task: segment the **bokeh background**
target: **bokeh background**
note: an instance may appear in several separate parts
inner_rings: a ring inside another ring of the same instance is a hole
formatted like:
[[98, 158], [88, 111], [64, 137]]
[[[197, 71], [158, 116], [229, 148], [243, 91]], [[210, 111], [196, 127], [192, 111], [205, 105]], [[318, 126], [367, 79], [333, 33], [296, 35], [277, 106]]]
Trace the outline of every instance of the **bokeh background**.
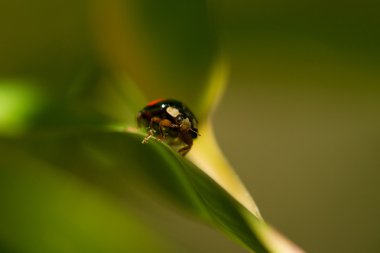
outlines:
[[[211, 66], [221, 52], [228, 62], [230, 74], [224, 95], [212, 118], [220, 146], [253, 196], [267, 221], [309, 252], [380, 252], [380, 246], [380, 184], [380, 32], [379, 4], [374, 1], [324, 1], [314, 2], [292, 1], [139, 1], [40, 1], [5, 0], [0, 2], [0, 111], [6, 111], [7, 100], [16, 94], [19, 99], [37, 107], [47, 102], [59, 109], [46, 111], [36, 122], [45, 126], [59, 126], [63, 129], [90, 122], [96, 125], [106, 121], [104, 113], [116, 121], [128, 121], [134, 114], [123, 107], [123, 101], [107, 100], [109, 106], [102, 106], [104, 89], [110, 81], [137, 83], [148, 99], [159, 97], [175, 97], [195, 106], [203, 91], [196, 86], [207, 81]], [[167, 242], [178, 252], [247, 252], [214, 230], [155, 202], [142, 203], [139, 198], [131, 211], [161, 234], [153, 240]], [[31, 245], [38, 244], [38, 237], [24, 241], [25, 247], [12, 248], [13, 242], [19, 243], [17, 230], [35, 230], [33, 222], [18, 222], [11, 232], [2, 230], [0, 252], [33, 252]], [[6, 221], [13, 209], [5, 208], [17, 194], [8, 190], [17, 188], [21, 192], [29, 187], [23, 180], [35, 174], [25, 170], [20, 182], [9, 184], [17, 175], [3, 175], [2, 198], [2, 222]], [[7, 124], [0, 127], [3, 136], [12, 136], [24, 130], [29, 125], [19, 118], [4, 120], [5, 115], [0, 115]], [[104, 213], [113, 213], [123, 221], [109, 228], [128, 235], [127, 226], [140, 226], [113, 209], [113, 201]], [[86, 221], [82, 226], [91, 226], [92, 221], [84, 212], [107, 203], [96, 200], [96, 204], [88, 204], [80, 214], [68, 208], [69, 215]], [[118, 252], [119, 248], [111, 248], [113, 240], [123, 242], [123, 236], [112, 240], [97, 230], [95, 238], [105, 241], [104, 247]], [[37, 191], [29, 201], [40, 203], [44, 195]], [[0, 159], [12, 157], [10, 150], [3, 149]], [[102, 192], [83, 196], [103, 200]], [[35, 108], [20, 111], [26, 118]], [[51, 243], [68, 245], [56, 238]], [[19, 206], [27, 212], [38, 213], [40, 209], [29, 210]], [[107, 216], [96, 215], [93, 219], [108, 219]], [[15, 93], [14, 87], [27, 87], [28, 93], [23, 88]], [[75, 181], [72, 187], [81, 189], [81, 184]], [[125, 118], [116, 113], [125, 109]], [[86, 240], [79, 234], [74, 234], [78, 240]], [[56, 205], [64, 213], [67, 207]], [[52, 217], [47, 222], [58, 222]], [[54, 182], [45, 186], [54, 188]], [[139, 104], [137, 99], [128, 103]], [[44, 174], [36, 178], [43, 180]], [[116, 217], [112, 224], [118, 223]]]
[[329, 1], [309, 2], [293, 1], [289, 2], [237, 1], [225, 8], [225, 35], [227, 48], [231, 55], [231, 73], [230, 84], [215, 117], [215, 126], [221, 146], [245, 183], [253, 194], [265, 218], [310, 252], [380, 252], [380, 234], [376, 231], [380, 224], [380, 188], [378, 183], [380, 163], [380, 35], [377, 31], [380, 20], [376, 14], [380, 6], [372, 2], [349, 2]]

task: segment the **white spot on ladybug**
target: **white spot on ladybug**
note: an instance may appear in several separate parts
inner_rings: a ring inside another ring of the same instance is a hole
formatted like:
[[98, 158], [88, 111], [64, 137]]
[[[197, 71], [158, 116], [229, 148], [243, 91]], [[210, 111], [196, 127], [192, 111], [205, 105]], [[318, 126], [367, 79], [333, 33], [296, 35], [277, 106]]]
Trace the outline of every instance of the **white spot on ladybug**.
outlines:
[[186, 130], [191, 128], [191, 123], [189, 119], [187, 118], [185, 118], [182, 122], [180, 126], [180, 127], [182, 130]]
[[170, 106], [166, 108], [167, 113], [170, 115], [175, 118], [180, 114], [179, 110], [173, 107], [170, 107]]

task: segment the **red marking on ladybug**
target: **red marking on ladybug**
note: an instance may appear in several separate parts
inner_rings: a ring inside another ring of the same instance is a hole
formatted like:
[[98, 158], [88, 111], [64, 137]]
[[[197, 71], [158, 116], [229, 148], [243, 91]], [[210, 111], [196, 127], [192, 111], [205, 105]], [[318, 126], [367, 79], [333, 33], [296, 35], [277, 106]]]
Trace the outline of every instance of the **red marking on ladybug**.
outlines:
[[198, 122], [193, 113], [182, 102], [171, 99], [158, 99], [148, 103], [148, 105], [138, 112], [137, 121], [139, 127], [144, 127], [148, 133], [142, 142], [145, 143], [153, 136], [171, 146], [184, 156], [189, 152], [193, 144], [193, 139], [198, 138]]
[[158, 99], [154, 100], [148, 103], [147, 106], [152, 106], [166, 99], [160, 98]]

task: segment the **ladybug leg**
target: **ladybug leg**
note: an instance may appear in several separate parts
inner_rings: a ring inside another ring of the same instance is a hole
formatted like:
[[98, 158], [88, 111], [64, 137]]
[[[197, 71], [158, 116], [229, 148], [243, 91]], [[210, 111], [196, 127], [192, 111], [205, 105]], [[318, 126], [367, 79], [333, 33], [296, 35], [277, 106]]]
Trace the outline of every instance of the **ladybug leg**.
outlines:
[[148, 132], [148, 135], [144, 138], [142, 142], [143, 144], [147, 143], [150, 138], [154, 135], [154, 131], [153, 133], [154, 130], [150, 129]]
[[183, 156], [185, 156], [190, 150], [193, 144], [193, 139], [191, 135], [192, 134], [185, 133], [180, 136], [182, 141], [187, 145], [178, 150], [179, 153]]
[[159, 122], [159, 127], [161, 135], [161, 136], [164, 140], [165, 136], [164, 128], [166, 127], [171, 128], [175, 128], [179, 127], [178, 125], [174, 124], [169, 120], [168, 119], [164, 119]]
[[149, 128], [147, 136], [143, 139], [142, 143], [144, 144], [148, 142], [149, 139], [153, 136], [155, 132], [154, 127], [154, 123], [159, 123], [161, 122], [161, 118], [157, 117], [152, 117], [150, 121]]
[[159, 123], [161, 122], [161, 118], [157, 117], [152, 117], [150, 121], [150, 123], [149, 128], [153, 130], [154, 128], [153, 124], [156, 123], [160, 124]]

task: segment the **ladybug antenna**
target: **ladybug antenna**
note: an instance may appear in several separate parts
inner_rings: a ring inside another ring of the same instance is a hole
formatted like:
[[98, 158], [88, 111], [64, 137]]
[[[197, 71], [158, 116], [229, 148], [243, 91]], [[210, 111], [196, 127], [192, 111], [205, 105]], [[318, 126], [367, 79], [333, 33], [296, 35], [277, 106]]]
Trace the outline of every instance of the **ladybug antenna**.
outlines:
[[201, 136], [199, 133], [191, 128], [190, 127], [190, 131], [191, 131], [198, 135], [199, 136]]

